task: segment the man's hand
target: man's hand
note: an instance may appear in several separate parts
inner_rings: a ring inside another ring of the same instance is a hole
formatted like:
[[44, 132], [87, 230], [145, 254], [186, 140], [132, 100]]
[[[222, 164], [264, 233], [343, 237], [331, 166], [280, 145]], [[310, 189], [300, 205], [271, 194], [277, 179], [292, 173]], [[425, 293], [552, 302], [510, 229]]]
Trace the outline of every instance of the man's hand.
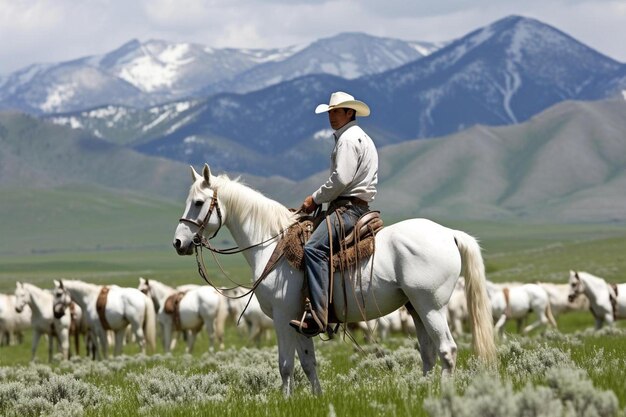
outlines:
[[305, 198], [302, 204], [300, 209], [304, 212], [306, 213], [310, 213], [314, 211], [317, 207], [318, 206], [313, 199], [314, 198], [310, 195]]

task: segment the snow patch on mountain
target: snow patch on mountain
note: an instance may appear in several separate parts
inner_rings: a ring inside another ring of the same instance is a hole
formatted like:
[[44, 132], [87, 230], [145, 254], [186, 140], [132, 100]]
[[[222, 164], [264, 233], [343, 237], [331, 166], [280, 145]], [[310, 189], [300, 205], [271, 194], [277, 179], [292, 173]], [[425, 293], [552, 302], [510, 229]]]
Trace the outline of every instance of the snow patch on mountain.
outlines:
[[181, 127], [186, 125], [193, 120], [194, 116], [193, 115], [189, 115], [187, 116], [186, 116], [176, 123], [169, 127], [165, 133], [167, 135], [174, 133], [177, 130]]
[[450, 60], [445, 64], [451, 65], [457, 62], [470, 51], [476, 48], [488, 40], [493, 36], [494, 32], [492, 26], [488, 26], [476, 32], [476, 34], [457, 46], [452, 52], [446, 55]]
[[47, 90], [46, 98], [44, 102], [39, 106], [45, 112], [53, 112], [58, 110], [62, 108], [65, 103], [71, 100], [76, 94], [76, 86], [71, 83], [69, 84], [58, 84], [53, 86]]
[[81, 122], [77, 117], [71, 116], [69, 117], [54, 117], [50, 119], [51, 122], [57, 125], [66, 126], [68, 126], [73, 129], [79, 129], [83, 128], [83, 124]]
[[116, 122], [120, 120], [128, 115], [127, 109], [120, 107], [110, 105], [108, 106], [82, 113], [81, 115], [85, 117], [97, 119], [112, 119]]
[[163, 50], [150, 51], [150, 45], [141, 45], [141, 49], [142, 55], [134, 58], [120, 67], [116, 75], [138, 88], [142, 91], [148, 93], [154, 92], [166, 88], [171, 88], [179, 79], [181, 75], [181, 68], [193, 63], [195, 59], [191, 53], [191, 45], [186, 43], [180, 43], [167, 45]]

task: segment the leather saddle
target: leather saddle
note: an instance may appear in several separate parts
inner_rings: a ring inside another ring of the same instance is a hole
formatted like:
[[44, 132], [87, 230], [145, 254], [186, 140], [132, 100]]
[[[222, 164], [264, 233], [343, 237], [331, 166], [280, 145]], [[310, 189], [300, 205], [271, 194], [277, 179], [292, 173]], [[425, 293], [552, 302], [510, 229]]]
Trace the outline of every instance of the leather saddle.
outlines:
[[[351, 231], [340, 244], [338, 250], [333, 255], [333, 264], [336, 269], [346, 268], [355, 264], [361, 259], [365, 259], [374, 253], [374, 236], [384, 227], [379, 211], [368, 211], [359, 218]], [[300, 270], [304, 270], [304, 263], [303, 259], [304, 253], [303, 247], [317, 226], [326, 217], [322, 215], [320, 219], [309, 216], [302, 217], [299, 222], [290, 227], [283, 238], [278, 244], [277, 251], [282, 252], [293, 267]]]

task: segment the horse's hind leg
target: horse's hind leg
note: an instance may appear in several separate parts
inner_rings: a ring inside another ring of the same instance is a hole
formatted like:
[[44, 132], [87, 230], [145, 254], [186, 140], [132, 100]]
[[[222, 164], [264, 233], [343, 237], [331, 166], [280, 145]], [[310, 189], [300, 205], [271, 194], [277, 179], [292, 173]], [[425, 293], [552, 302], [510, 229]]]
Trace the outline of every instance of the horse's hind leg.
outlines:
[[409, 310], [414, 322], [416, 330], [416, 333], [419, 345], [419, 350], [422, 361], [423, 372], [424, 376], [434, 368], [436, 361], [436, 348], [431, 339], [419, 315], [414, 310]]
[[115, 331], [115, 339], [114, 356], [120, 356], [122, 352], [122, 348], [126, 331], [126, 327], [121, 329]]
[[142, 354], [146, 354], [146, 345], [145, 334], [143, 330], [142, 323], [139, 321], [135, 322], [131, 322], [132, 336], [133, 334], [136, 341], [140, 348]]
[[[424, 362], [424, 373], [430, 371], [434, 365], [435, 360], [432, 358], [438, 355], [442, 361], [442, 370], [443, 374], [451, 374], [454, 370], [456, 364], [457, 348], [449, 328], [446, 317], [446, 310], [445, 306], [439, 309], [430, 308], [423, 301], [417, 307], [419, 316], [422, 329], [418, 328], [418, 320], [415, 320], [417, 333], [422, 335], [418, 337], [421, 347], [420, 351]], [[424, 340], [425, 345], [422, 345], [422, 340]]]

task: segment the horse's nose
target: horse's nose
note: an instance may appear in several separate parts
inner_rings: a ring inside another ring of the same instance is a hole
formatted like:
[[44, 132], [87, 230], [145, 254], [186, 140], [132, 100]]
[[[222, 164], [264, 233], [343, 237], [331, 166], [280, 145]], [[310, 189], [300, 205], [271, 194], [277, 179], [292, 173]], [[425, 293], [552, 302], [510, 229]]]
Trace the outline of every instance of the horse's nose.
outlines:
[[17, 306], [16, 305], [15, 310], [17, 313], [21, 313], [23, 311], [23, 307]]
[[174, 239], [173, 244], [174, 247], [177, 251], [180, 250], [182, 243], [180, 240], [181, 239]]
[[568, 297], [568, 301], [571, 302], [573, 302], [575, 298], [575, 296], [573, 295], [569, 295]]

